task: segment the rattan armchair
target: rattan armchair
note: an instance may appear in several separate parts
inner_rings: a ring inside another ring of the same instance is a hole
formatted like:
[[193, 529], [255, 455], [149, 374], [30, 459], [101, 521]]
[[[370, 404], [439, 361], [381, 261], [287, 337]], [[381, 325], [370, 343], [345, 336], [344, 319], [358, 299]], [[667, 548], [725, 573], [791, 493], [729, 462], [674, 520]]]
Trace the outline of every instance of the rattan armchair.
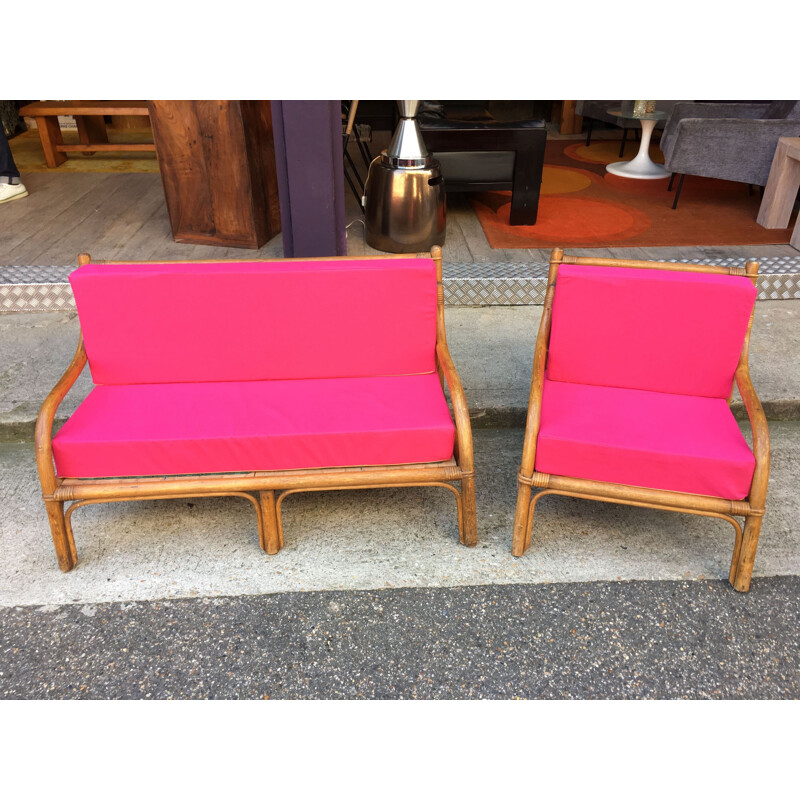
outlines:
[[[520, 557], [530, 545], [535, 504], [546, 495], [560, 495], [721, 518], [735, 527], [735, 541], [728, 579], [737, 591], [748, 591], [766, 502], [770, 459], [768, 424], [749, 374], [748, 357], [758, 263], [750, 260], [745, 268], [637, 261], [565, 257], [559, 248], [552, 251], [545, 304], [535, 349], [528, 415], [518, 486], [512, 553]], [[734, 381], [742, 397], [752, 427], [752, 453], [728, 408]], [[626, 281], [649, 287], [634, 307], [625, 308]], [[590, 313], [593, 302], [596, 314], [574, 313], [581, 291]], [[652, 358], [641, 358], [649, 343], [655, 343]], [[653, 409], [668, 409], [669, 420], [652, 413]], [[719, 320], [712, 317], [714, 302], [721, 308]], [[620, 347], [626, 351], [621, 359], [613, 355]], [[735, 517], [744, 517], [744, 527]]]

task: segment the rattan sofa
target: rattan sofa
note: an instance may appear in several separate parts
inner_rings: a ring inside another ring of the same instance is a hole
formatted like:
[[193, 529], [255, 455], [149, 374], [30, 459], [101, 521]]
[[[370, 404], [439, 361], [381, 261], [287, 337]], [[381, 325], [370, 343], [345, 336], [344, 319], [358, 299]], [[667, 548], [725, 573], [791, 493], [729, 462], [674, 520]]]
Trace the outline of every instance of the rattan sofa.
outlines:
[[[757, 261], [738, 267], [567, 257], [558, 248], [552, 251], [544, 309], [536, 343], [525, 438], [520, 473], [511, 553], [520, 557], [530, 545], [535, 504], [546, 495], [561, 495], [722, 518], [733, 526], [736, 534], [729, 581], [740, 592], [749, 588], [767, 494], [770, 449], [767, 422], [749, 375], [748, 356], [756, 293]], [[728, 407], [735, 382], [750, 419], [753, 444], [752, 452]], [[745, 517], [743, 529], [736, 517]]]
[[[71, 364], [45, 400], [36, 426], [36, 458], [42, 490], [60, 568], [67, 572], [78, 563], [70, 516], [85, 504], [143, 499], [232, 496], [248, 499], [256, 510], [261, 548], [273, 555], [284, 545], [281, 506], [286, 496], [302, 491], [435, 485], [452, 491], [456, 498], [460, 542], [473, 546], [477, 540], [471, 428], [466, 400], [445, 339], [440, 247], [428, 253], [377, 258], [290, 259], [270, 262], [226, 262], [93, 264], [85, 254], [70, 279], [83, 332]], [[56, 409], [88, 361], [95, 387], [54, 437], [51, 432]], [[453, 418], [444, 394], [445, 381], [450, 391]]]

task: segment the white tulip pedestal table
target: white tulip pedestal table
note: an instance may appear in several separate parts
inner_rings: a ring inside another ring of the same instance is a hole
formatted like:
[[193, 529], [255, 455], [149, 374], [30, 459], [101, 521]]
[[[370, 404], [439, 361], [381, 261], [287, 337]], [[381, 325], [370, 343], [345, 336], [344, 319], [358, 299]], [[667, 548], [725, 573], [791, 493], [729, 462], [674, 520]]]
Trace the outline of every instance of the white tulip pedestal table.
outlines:
[[658, 111], [638, 116], [620, 110], [609, 111], [610, 114], [624, 118], [639, 120], [642, 127], [640, 147], [637, 155], [630, 161], [623, 161], [611, 163], [606, 166], [607, 172], [618, 176], [637, 179], [658, 179], [667, 177], [670, 175], [663, 166], [652, 161], [649, 155], [649, 150], [652, 133], [657, 122], [666, 118], [666, 113]]

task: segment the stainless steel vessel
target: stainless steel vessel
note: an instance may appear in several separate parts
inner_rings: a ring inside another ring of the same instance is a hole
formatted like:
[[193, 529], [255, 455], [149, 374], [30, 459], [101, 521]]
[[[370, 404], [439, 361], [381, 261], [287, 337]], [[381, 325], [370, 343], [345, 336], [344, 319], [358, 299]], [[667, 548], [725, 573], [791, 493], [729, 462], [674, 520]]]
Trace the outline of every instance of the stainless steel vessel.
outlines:
[[446, 229], [446, 210], [444, 185], [439, 162], [432, 157], [425, 146], [415, 117], [420, 101], [398, 101], [401, 119], [388, 148], [371, 163], [365, 187], [365, 238], [368, 245], [384, 252], [401, 253], [428, 250], [431, 246], [444, 244]]

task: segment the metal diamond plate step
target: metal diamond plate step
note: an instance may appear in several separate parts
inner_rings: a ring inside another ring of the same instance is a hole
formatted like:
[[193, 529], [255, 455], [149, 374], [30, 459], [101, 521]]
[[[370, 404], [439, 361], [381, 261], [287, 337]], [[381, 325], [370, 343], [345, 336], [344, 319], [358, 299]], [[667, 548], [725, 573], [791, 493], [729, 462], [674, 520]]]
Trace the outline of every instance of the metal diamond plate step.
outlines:
[[[444, 262], [443, 271], [446, 304], [455, 306], [528, 305], [543, 304], [548, 266], [547, 262]], [[0, 312], [19, 312], [75, 310], [74, 300], [67, 279], [76, 266], [0, 266]], [[800, 254], [796, 256], [766, 257], [760, 260], [760, 273], [757, 283], [759, 299], [800, 299]], [[746, 258], [726, 258], [722, 259], [668, 259], [676, 263], [706, 263], [730, 266], [744, 266]]]
[[[443, 266], [445, 294], [446, 303], [450, 305], [518, 305], [543, 304], [548, 268], [547, 262], [519, 262], [465, 263], [445, 262]], [[794, 256], [767, 257], [760, 259], [760, 273], [757, 281], [758, 299], [800, 299], [800, 255]], [[666, 259], [675, 263], [706, 263], [727, 266], [745, 266], [746, 258], [725, 258], [721, 259]]]

